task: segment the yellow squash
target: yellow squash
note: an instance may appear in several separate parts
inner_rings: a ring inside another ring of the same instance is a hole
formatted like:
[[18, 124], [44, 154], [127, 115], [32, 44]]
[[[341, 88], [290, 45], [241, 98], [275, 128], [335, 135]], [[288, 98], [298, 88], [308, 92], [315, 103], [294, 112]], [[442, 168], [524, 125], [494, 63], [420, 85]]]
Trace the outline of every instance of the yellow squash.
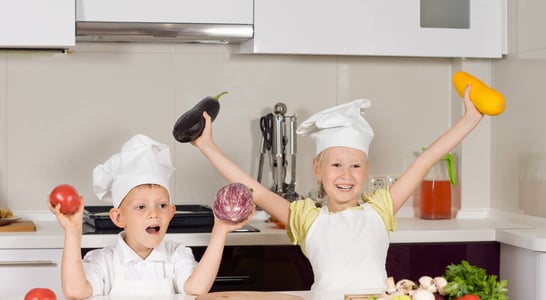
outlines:
[[491, 115], [499, 115], [505, 110], [505, 100], [503, 95], [499, 92], [491, 88], [482, 82], [482, 81], [468, 73], [462, 71], [458, 71], [453, 75], [452, 80], [454, 86], [459, 95], [463, 97], [466, 86], [470, 84], [471, 85], [470, 98], [478, 110], [484, 114]]

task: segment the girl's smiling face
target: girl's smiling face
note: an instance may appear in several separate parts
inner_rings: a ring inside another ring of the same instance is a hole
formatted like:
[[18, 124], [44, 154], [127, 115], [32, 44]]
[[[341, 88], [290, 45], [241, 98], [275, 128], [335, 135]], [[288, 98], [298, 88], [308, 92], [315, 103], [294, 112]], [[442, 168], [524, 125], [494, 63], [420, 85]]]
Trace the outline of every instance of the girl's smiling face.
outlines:
[[313, 168], [314, 174], [318, 181], [322, 183], [325, 191], [328, 197], [328, 207], [330, 211], [338, 211], [358, 205], [359, 197], [363, 190], [367, 178], [368, 170], [367, 155], [362, 151], [357, 149], [345, 147], [331, 147], [324, 150], [313, 162]]
[[125, 241], [131, 248], [143, 258], [147, 257], [153, 248], [157, 247], [165, 235], [169, 224], [175, 212], [176, 208], [170, 204], [169, 193], [165, 188], [159, 185], [145, 184], [133, 188], [126, 196], [117, 209], [113, 216], [116, 220], [116, 225], [124, 229], [125, 233]]

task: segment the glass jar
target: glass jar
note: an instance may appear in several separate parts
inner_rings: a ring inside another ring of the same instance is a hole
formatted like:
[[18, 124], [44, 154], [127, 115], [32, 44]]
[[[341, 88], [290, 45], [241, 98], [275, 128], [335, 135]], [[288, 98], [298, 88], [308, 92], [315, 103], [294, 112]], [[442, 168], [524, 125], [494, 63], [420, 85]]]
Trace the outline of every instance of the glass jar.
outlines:
[[421, 184], [419, 194], [419, 217], [423, 219], [450, 219], [452, 216], [452, 190], [451, 186], [455, 184], [455, 180], [453, 166], [453, 159], [451, 154], [447, 154], [433, 166], [424, 179]]

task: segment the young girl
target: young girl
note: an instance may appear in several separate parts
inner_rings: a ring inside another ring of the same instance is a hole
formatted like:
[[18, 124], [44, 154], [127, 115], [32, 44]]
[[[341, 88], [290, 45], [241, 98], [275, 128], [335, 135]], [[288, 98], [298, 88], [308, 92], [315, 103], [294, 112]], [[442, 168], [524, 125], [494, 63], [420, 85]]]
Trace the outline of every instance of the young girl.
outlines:
[[93, 174], [95, 192], [100, 199], [110, 201], [114, 206], [110, 211], [110, 218], [116, 226], [123, 228], [115, 245], [88, 252], [82, 262], [81, 252], [83, 205], [83, 198], [77, 212], [72, 215], [65, 215], [60, 212], [60, 204], [55, 207], [48, 203], [50, 209], [56, 216], [65, 231], [65, 237], [61, 271], [61, 277], [63, 293], [67, 299], [81, 299], [99, 295], [148, 296], [182, 293], [193, 295], [207, 293], [210, 289], [218, 271], [226, 238], [228, 233], [243, 226], [249, 219], [237, 225], [230, 225], [216, 218], [208, 246], [200, 262], [196, 262], [190, 248], [164, 238], [170, 222], [177, 208], [170, 203], [169, 180], [174, 170], [168, 147], [142, 135], [137, 135], [123, 146], [120, 153], [114, 155], [104, 164], [96, 167]]
[[315, 140], [317, 155], [313, 161], [313, 173], [327, 197], [327, 205], [321, 208], [316, 207], [314, 201], [310, 199], [289, 202], [260, 184], [228, 159], [213, 142], [210, 116], [205, 113], [206, 126], [202, 136], [193, 142], [223, 176], [230, 182], [240, 182], [253, 189], [255, 203], [275, 218], [287, 225], [287, 233], [292, 242], [299, 245], [311, 263], [315, 281], [311, 290], [320, 291], [337, 291], [345, 293], [382, 292], [386, 289], [386, 257], [389, 244], [388, 232], [397, 229], [394, 216], [415, 191], [432, 166], [457, 145], [479, 123], [483, 116], [469, 99], [470, 86], [466, 88], [464, 98], [465, 114], [457, 123], [427, 148], [399, 178], [390, 188], [382, 189], [366, 195], [362, 194], [368, 174], [368, 148], [373, 136], [373, 131], [362, 115], [360, 110], [369, 106], [369, 100], [358, 100], [331, 108], [314, 115], [299, 126], [297, 134], [310, 135]]

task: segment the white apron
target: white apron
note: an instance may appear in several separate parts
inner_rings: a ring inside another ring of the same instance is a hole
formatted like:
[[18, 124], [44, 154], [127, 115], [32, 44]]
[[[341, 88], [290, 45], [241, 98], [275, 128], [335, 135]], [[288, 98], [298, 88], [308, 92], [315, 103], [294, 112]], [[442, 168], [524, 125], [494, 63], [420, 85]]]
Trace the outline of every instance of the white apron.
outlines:
[[361, 204], [362, 209], [347, 209], [341, 212], [330, 214], [326, 206], [321, 208], [320, 213], [308, 232], [306, 242], [307, 256], [313, 266], [314, 278], [314, 283], [311, 289], [314, 291], [318, 290], [341, 291], [345, 293], [382, 292], [386, 289], [386, 257], [389, 244], [389, 237], [383, 221], [377, 213], [368, 203]]
[[172, 263], [169, 261], [165, 261], [164, 266], [165, 278], [154, 280], [134, 280], [126, 279], [125, 274], [125, 269], [122, 262], [122, 257], [121, 250], [116, 248], [114, 251], [113, 263], [114, 275], [113, 273], [114, 279], [112, 284], [112, 288], [109, 295], [112, 296], [147, 296], [170, 295], [175, 294], [174, 285], [174, 272]]

